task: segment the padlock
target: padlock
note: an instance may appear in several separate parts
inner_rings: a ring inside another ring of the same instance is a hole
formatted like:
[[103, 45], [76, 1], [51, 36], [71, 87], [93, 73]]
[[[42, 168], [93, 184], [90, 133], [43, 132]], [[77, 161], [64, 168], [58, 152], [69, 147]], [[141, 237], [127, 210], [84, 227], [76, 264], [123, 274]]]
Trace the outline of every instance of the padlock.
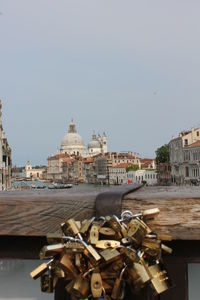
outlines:
[[96, 225], [93, 224], [90, 230], [90, 236], [89, 240], [90, 238], [90, 243], [95, 245], [99, 239], [99, 227], [100, 226]]
[[87, 278], [80, 276], [82, 275], [79, 275], [74, 282], [73, 286], [71, 290], [71, 294], [72, 294], [77, 297], [80, 298], [86, 298], [88, 296], [89, 290], [90, 286], [89, 288], [89, 283], [88, 279], [85, 279]]
[[115, 240], [100, 240], [96, 242], [96, 248], [103, 249], [111, 248], [115, 248], [120, 247], [120, 242]]
[[86, 221], [82, 222], [82, 226], [80, 230], [81, 235], [82, 234], [86, 234], [88, 231], [91, 225], [95, 219], [96, 218], [93, 218], [89, 220], [84, 220]]
[[48, 233], [46, 237], [47, 239], [48, 244], [58, 244], [62, 243], [63, 244], [64, 242], [63, 235], [58, 233]]
[[167, 271], [164, 266], [161, 262], [157, 263], [156, 264], [149, 267], [149, 270], [152, 276], [151, 283], [157, 294], [160, 294], [172, 287], [172, 283], [167, 272]]
[[108, 216], [107, 215], [105, 219], [108, 224], [115, 232], [117, 238], [120, 239], [122, 238], [121, 227], [121, 225], [116, 216], [111, 216], [113, 217]]
[[144, 238], [142, 242], [142, 250], [147, 254], [156, 258], [156, 259], [160, 259], [161, 255], [161, 241], [155, 239], [145, 238]]
[[97, 262], [101, 260], [101, 257], [95, 249], [90, 245], [87, 245], [85, 242], [85, 247], [84, 254], [89, 257], [91, 257]]
[[157, 208], [152, 208], [154, 209], [148, 209], [143, 211], [142, 213], [142, 217], [145, 221], [147, 220], [154, 219], [160, 212], [161, 211]]
[[150, 282], [151, 278], [142, 264], [138, 263], [134, 263], [132, 268], [128, 268], [129, 276], [131, 277], [133, 284], [135, 290], [137, 291], [141, 290], [144, 286]]
[[135, 244], [140, 245], [142, 241], [148, 232], [148, 228], [144, 223], [144, 222], [136, 218], [131, 220], [128, 225], [128, 232], [127, 236], [130, 237], [131, 237]]
[[51, 259], [49, 262], [45, 263], [44, 263], [39, 266], [34, 270], [30, 273], [30, 275], [35, 281], [38, 278], [47, 271], [48, 271], [48, 270], [50, 266], [54, 261], [54, 259]]
[[102, 237], [110, 239], [111, 237], [115, 237], [116, 232], [111, 228], [107, 227], [103, 227], [99, 229], [99, 233], [101, 236]]
[[112, 262], [114, 260], [118, 259], [120, 256], [121, 255], [120, 252], [115, 249], [107, 249], [105, 250], [100, 252], [100, 254], [104, 259], [107, 262]]
[[70, 241], [66, 243], [65, 246], [65, 253], [75, 253], [73, 254], [79, 253], [77, 254], [83, 253], [83, 252], [85, 248], [82, 243], [78, 242], [72, 242]]
[[103, 289], [102, 280], [100, 273], [94, 273], [96, 272], [92, 273], [91, 280], [91, 288], [92, 296], [95, 298], [97, 298], [101, 297]]
[[75, 220], [71, 218], [72, 219], [68, 219], [66, 223], [68, 227], [68, 230], [72, 232], [76, 237], [76, 234], [79, 238], [80, 239], [82, 240], [82, 237], [80, 233], [79, 228]]
[[44, 273], [41, 277], [41, 285], [40, 283], [41, 288], [41, 292], [46, 293], [53, 293], [53, 280], [52, 276], [45, 274]]
[[70, 272], [73, 276], [75, 279], [78, 275], [78, 272], [76, 268], [72, 262], [71, 256], [67, 254], [64, 254], [61, 258], [58, 264], [61, 269], [65, 272], [67, 273]]
[[172, 254], [173, 251], [172, 248], [169, 247], [164, 244], [161, 244], [161, 249], [165, 252], [169, 254]]
[[59, 254], [63, 252], [65, 245], [61, 243], [60, 243], [58, 244], [57, 244], [45, 246], [41, 249], [40, 254], [40, 259], [49, 258], [55, 256], [57, 254]]

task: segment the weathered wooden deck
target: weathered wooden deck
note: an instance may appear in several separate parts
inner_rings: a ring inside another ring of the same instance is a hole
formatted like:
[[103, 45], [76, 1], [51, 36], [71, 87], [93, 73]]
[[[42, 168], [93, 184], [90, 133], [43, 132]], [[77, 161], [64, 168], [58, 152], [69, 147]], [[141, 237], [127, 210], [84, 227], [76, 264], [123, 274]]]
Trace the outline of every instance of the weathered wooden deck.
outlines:
[[[71, 190], [54, 192], [50, 191], [16, 192], [4, 192], [0, 194], [0, 236], [36, 236], [41, 237], [50, 232], [55, 232], [59, 230], [61, 222], [71, 217], [78, 219], [90, 218], [95, 215], [95, 199], [100, 190], [91, 190], [91, 191]], [[168, 234], [172, 236], [173, 240], [200, 240], [200, 187], [144, 187], [124, 197], [122, 204], [122, 210], [129, 209], [136, 213], [145, 209], [156, 207], [160, 208], [160, 215], [154, 220], [149, 223], [152, 228], [159, 234]]]

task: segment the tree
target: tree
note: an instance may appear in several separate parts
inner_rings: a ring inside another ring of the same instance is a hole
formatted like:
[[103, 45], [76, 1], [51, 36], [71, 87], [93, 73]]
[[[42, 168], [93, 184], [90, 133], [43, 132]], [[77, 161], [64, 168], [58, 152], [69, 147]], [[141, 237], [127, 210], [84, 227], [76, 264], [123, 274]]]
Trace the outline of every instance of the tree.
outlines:
[[162, 146], [156, 150], [156, 162], [157, 164], [162, 163], [170, 162], [169, 161], [169, 144], [166, 144]]

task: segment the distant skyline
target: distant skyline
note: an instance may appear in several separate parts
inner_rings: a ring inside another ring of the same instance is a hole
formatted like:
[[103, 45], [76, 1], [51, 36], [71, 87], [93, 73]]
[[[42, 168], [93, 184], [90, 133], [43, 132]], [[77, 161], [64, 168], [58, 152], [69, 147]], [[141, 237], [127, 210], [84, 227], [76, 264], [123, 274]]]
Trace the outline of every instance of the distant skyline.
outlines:
[[101, 133], [105, 131], [108, 136], [108, 151], [131, 151], [139, 153], [143, 157], [154, 157], [157, 148], [167, 142], [181, 131], [200, 126], [200, 20], [199, 16], [200, 2], [195, 0], [190, 1], [182, 0], [160, 2], [159, 0], [146, 1], [142, 0], [138, 1], [130, 0], [123, 2], [119, 0], [101, 1], [83, 0], [41, 0], [20, 0], [16, 1], [0, 0], [0, 97], [3, 103], [3, 125], [13, 153], [13, 164], [24, 165], [28, 159], [33, 164], [46, 164], [48, 156], [56, 152], [72, 118], [76, 123], [78, 132], [82, 137], [86, 147], [94, 130]]

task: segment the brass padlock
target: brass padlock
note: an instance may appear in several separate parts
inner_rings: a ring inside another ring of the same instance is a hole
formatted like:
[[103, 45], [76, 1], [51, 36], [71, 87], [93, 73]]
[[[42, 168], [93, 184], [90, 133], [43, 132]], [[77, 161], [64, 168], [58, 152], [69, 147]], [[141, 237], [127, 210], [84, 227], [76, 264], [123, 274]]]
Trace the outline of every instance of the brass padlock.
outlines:
[[115, 240], [100, 240], [96, 242], [96, 248], [104, 249], [111, 248], [115, 248], [120, 247], [120, 242]]
[[142, 214], [143, 219], [145, 219], [145, 221], [150, 219], [154, 219], [160, 212], [161, 211], [157, 208], [152, 208], [154, 209], [148, 209], [143, 211]]
[[58, 233], [48, 233], [50, 234], [46, 234], [48, 235], [46, 236], [48, 244], [57, 244], [61, 243], [63, 244], [64, 242], [63, 235]]
[[84, 251], [84, 254], [89, 257], [91, 256], [94, 260], [98, 262], [99, 261], [101, 260], [101, 257], [95, 249], [90, 245], [86, 245], [85, 247], [86, 247]]
[[86, 221], [82, 222], [82, 226], [80, 232], [82, 234], [86, 234], [88, 231], [95, 218], [93, 218], [89, 220], [84, 220]]
[[132, 268], [129, 268], [128, 270], [129, 274], [132, 279], [134, 287], [135, 290], [138, 291], [142, 289], [146, 284], [150, 282], [151, 278], [144, 267], [144, 266], [139, 263], [134, 263]]
[[102, 280], [100, 273], [93, 273], [91, 277], [91, 288], [92, 296], [95, 298], [100, 298], [102, 294], [103, 289]]
[[152, 276], [151, 283], [157, 294], [160, 294], [172, 287], [172, 283], [170, 279], [169, 278], [167, 271], [161, 262], [156, 264], [149, 267], [149, 270]]
[[106, 218], [105, 219], [109, 226], [114, 230], [116, 235], [118, 239], [121, 239], [122, 237], [121, 228], [121, 224], [120, 224], [115, 216], [106, 216]]
[[40, 259], [48, 258], [56, 255], [57, 254], [62, 253], [64, 249], [65, 245], [60, 243], [61, 244], [57, 244], [45, 246], [41, 249], [40, 254]]
[[141, 244], [142, 241], [148, 232], [148, 228], [146, 224], [144, 224], [144, 222], [136, 218], [135, 218], [131, 220], [128, 225], [128, 232], [127, 236], [132, 238], [132, 239], [137, 245]]
[[43, 274], [41, 277], [41, 292], [48, 293], [53, 293], [53, 279], [51, 275]]
[[107, 238], [115, 237], [116, 232], [111, 228], [107, 227], [103, 227], [99, 229], [99, 232], [102, 237]]
[[99, 226], [93, 224], [90, 231], [90, 243], [95, 245], [99, 239]]
[[65, 253], [75, 253], [73, 254], [79, 253], [83, 253], [83, 252], [85, 248], [86, 247], [82, 246], [84, 245], [78, 242], [70, 242], [72, 241], [68, 242], [65, 245]]
[[68, 230], [72, 232], [75, 236], [78, 235], [81, 240], [83, 238], [81, 237], [79, 229], [75, 220], [71, 218], [72, 219], [68, 219], [66, 223], [68, 226]]
[[88, 296], [89, 292], [89, 282], [86, 278], [81, 276], [82, 275], [79, 275], [74, 282], [73, 286], [71, 290], [71, 293], [75, 296], [79, 298], [86, 298]]
[[161, 255], [161, 241], [153, 239], [148, 238], [144, 238], [142, 242], [142, 250], [147, 254], [156, 258], [156, 259], [160, 259]]
[[72, 261], [71, 257], [67, 254], [64, 254], [61, 258], [58, 264], [59, 266], [63, 271], [67, 273], [70, 272], [73, 276], [74, 277], [76, 278], [78, 276], [78, 272], [76, 268], [72, 262]]
[[112, 262], [112, 261], [117, 259], [120, 258], [120, 254], [121, 256], [120, 252], [115, 249], [107, 249], [101, 252], [100, 253], [100, 254], [104, 259], [106, 262]]
[[45, 263], [42, 264], [35, 269], [30, 273], [30, 275], [35, 281], [38, 278], [48, 270], [50, 266], [54, 261], [54, 259], [51, 259], [49, 262]]

